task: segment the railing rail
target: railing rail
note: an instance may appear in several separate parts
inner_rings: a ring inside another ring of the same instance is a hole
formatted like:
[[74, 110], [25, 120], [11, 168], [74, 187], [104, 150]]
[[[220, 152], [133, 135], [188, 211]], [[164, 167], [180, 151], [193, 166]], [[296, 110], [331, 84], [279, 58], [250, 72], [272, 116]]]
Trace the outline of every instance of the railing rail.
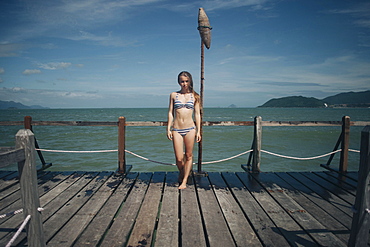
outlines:
[[[340, 136], [327, 163], [321, 166], [331, 170], [330, 164], [336, 152], [334, 151], [339, 150], [339, 145], [341, 145], [341, 157], [339, 167], [340, 172], [347, 172], [347, 165], [349, 145], [349, 134], [350, 126], [363, 126], [370, 125], [370, 121], [350, 121], [349, 117], [344, 116], [341, 121], [262, 121], [262, 117], [258, 116], [252, 121], [203, 121], [202, 126], [254, 126], [254, 136], [252, 144], [252, 151], [250, 154], [247, 165], [252, 167], [252, 172], [260, 172], [262, 137], [262, 127], [269, 126], [275, 127], [286, 126], [300, 126], [304, 127], [315, 126], [342, 126], [342, 131]], [[116, 121], [33, 121], [30, 116], [26, 116], [23, 121], [0, 121], [0, 126], [9, 126], [24, 125], [26, 129], [32, 129], [32, 126], [107, 126], [118, 127], [118, 172], [123, 173], [127, 173], [125, 153], [125, 138], [126, 126], [137, 126], [146, 127], [166, 126], [169, 124], [165, 121], [126, 121], [125, 117], [121, 117]], [[44, 168], [45, 168], [52, 163], [46, 164], [40, 150], [38, 154], [42, 162]], [[198, 164], [198, 171], [201, 172], [201, 164]], [[36, 138], [35, 140], [36, 148], [39, 149]]]
[[[32, 122], [32, 126], [107, 126], [118, 127], [118, 121], [35, 121], [31, 120]], [[261, 121], [261, 126], [342, 126], [342, 121]], [[254, 121], [203, 121], [203, 126], [254, 126]], [[149, 126], [166, 126], [168, 125], [167, 121], [126, 121], [126, 126]], [[23, 126], [26, 121], [0, 121], [0, 126]], [[370, 124], [370, 121], [350, 121], [350, 126], [365, 126]]]

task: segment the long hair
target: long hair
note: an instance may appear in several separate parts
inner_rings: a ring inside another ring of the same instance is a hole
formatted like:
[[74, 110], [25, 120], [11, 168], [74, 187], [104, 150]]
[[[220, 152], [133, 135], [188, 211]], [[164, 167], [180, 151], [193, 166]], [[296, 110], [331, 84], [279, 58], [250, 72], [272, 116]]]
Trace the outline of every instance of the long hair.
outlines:
[[192, 76], [189, 72], [185, 71], [183, 71], [179, 73], [178, 78], [178, 84], [180, 81], [180, 76], [184, 76], [188, 78], [189, 78], [190, 84], [190, 88], [191, 94], [192, 92], [196, 101], [200, 102], [200, 97], [198, 93], [194, 90], [193, 85], [193, 81]]

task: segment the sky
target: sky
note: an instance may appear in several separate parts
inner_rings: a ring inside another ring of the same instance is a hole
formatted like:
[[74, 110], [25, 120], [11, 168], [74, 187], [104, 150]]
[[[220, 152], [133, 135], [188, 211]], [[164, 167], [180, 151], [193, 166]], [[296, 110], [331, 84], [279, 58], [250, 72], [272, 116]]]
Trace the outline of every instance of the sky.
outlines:
[[200, 91], [201, 41], [198, 28], [198, 9], [203, 7], [208, 16], [212, 30], [212, 40], [210, 49], [204, 49], [204, 107], [227, 107], [232, 104], [241, 107], [257, 107], [270, 99], [291, 96], [315, 97], [321, 99], [343, 92], [370, 90], [370, 1], [366, 0], [210, 0], [206, 1], [156, 0], [2, 0], [0, 6], [0, 100], [20, 102], [26, 105], [39, 105], [52, 108], [117, 108], [168, 107], [169, 93], [179, 90], [177, 75], [182, 71], [189, 71], [193, 76], [195, 91]]

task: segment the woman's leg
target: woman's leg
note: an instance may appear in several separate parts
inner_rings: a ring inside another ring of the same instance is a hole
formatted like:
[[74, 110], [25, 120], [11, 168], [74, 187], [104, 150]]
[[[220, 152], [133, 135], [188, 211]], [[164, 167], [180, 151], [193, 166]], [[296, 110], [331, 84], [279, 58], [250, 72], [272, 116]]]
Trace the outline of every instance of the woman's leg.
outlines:
[[184, 149], [183, 145], [184, 141], [182, 136], [176, 131], [173, 131], [173, 144], [176, 162], [176, 165], [179, 171], [179, 183], [181, 183], [183, 179], [184, 175]]
[[185, 189], [186, 187], [187, 181], [191, 171], [193, 163], [193, 150], [195, 139], [196, 131], [197, 130], [193, 129], [184, 136], [183, 138], [185, 145], [185, 162], [184, 167], [183, 178], [182, 182], [179, 187], [179, 189]]

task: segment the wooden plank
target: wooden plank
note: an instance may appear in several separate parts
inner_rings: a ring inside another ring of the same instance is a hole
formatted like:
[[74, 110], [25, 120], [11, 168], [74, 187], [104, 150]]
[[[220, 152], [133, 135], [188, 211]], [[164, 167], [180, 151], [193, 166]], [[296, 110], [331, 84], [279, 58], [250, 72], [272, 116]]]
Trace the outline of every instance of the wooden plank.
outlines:
[[102, 185], [108, 178], [111, 174], [111, 172], [102, 172], [93, 177], [89, 179], [84, 187], [76, 194], [71, 197], [69, 201], [65, 204], [54, 214], [47, 220], [46, 220], [44, 224], [45, 230], [45, 236], [47, 243], [49, 242], [54, 235], [58, 232], [60, 228], [70, 220], [75, 214], [92, 196]]
[[357, 183], [358, 179], [358, 175], [359, 176], [358, 172], [347, 172], [345, 175], [350, 178], [356, 181]]
[[0, 179], [3, 179], [7, 176], [13, 173], [15, 173], [15, 170], [14, 172], [12, 171], [1, 171], [0, 169]]
[[236, 201], [231, 192], [227, 186], [220, 173], [209, 173], [209, 178], [214, 190], [216, 196], [228, 225], [232, 234], [234, 241], [235, 239], [236, 246], [262, 246], [262, 245], [252, 227], [245, 216], [242, 210]]
[[[288, 246], [289, 244], [287, 241], [276, 227], [269, 217], [254, 198], [251, 193], [247, 190], [246, 186], [241, 182], [235, 173], [222, 173], [224, 179], [237, 200], [243, 211], [245, 216], [246, 216], [253, 227], [258, 237], [264, 246]], [[250, 184], [249, 187], [253, 188], [254, 184]]]
[[344, 240], [348, 240], [351, 223], [352, 218], [340, 210], [332, 204], [322, 198], [312, 190], [310, 188], [310, 184], [302, 183], [293, 177], [294, 174], [289, 175], [286, 173], [278, 173], [278, 176], [283, 179], [293, 188], [288, 191], [292, 197], [318, 220], [330, 230], [334, 233], [340, 238]]
[[[41, 206], [45, 209], [42, 213], [42, 217], [44, 222], [48, 219], [74, 196], [93, 178], [98, 174], [97, 172], [85, 174], [85, 172], [81, 173], [75, 173], [56, 187], [51, 190], [40, 198], [40, 202]], [[14, 230], [19, 225], [22, 220], [19, 215], [16, 215], [10, 219], [12, 221], [12, 225], [15, 225]], [[23, 232], [17, 239], [15, 245], [25, 240], [26, 236]], [[13, 235], [10, 235], [5, 238], [0, 240], [0, 245], [7, 243]], [[44, 227], [44, 230], [50, 230], [48, 229]], [[64, 220], [63, 216], [61, 220]], [[9, 224], [9, 221], [6, 223]]]
[[[314, 241], [290, 216], [267, 192], [267, 191], [258, 184], [253, 179], [249, 174], [243, 173], [238, 173], [239, 178], [246, 186], [254, 197], [262, 207], [265, 211], [269, 213], [269, 216], [276, 226], [273, 230], [278, 231], [284, 236], [291, 245], [298, 246], [315, 246], [317, 245]], [[253, 178], [258, 180], [258, 174]], [[249, 185], [253, 184], [253, 186]]]
[[8, 188], [9, 187], [13, 186], [15, 184], [19, 183], [19, 176], [18, 172], [14, 172], [12, 173], [11, 173], [4, 178], [3, 178], [1, 183], [0, 184], [0, 191], [2, 191]]
[[327, 172], [314, 172], [312, 173], [331, 183], [336, 186], [337, 186], [346, 191], [350, 194], [354, 196], [356, 196], [356, 186], [350, 184], [346, 182], [346, 177], [339, 173], [332, 173], [332, 175], [331, 175]]
[[[112, 176], [112, 173], [110, 173], [108, 178], [89, 199], [64, 226], [53, 237], [48, 243], [48, 246], [71, 246], [101, 208], [105, 204], [107, 199], [111, 196], [115, 188], [122, 180], [122, 176]], [[112, 183], [116, 186], [111, 186]]]
[[139, 173], [129, 173], [118, 186], [112, 195], [87, 227], [74, 244], [74, 246], [97, 246], [99, 242], [102, 238], [105, 233], [112, 223], [117, 212], [126, 198], [136, 179]]
[[181, 232], [180, 237], [181, 245], [179, 246], [186, 247], [191, 247], [196, 246], [198, 247], [207, 246], [203, 227], [201, 215], [193, 181], [193, 177], [189, 177], [188, 184], [186, 189], [180, 190], [180, 216], [181, 214], [180, 225]]
[[357, 182], [358, 181], [354, 180], [345, 174], [340, 173], [336, 172], [328, 171], [323, 171], [325, 172], [316, 173], [319, 175], [322, 173], [323, 173], [322, 177], [325, 177], [323, 178], [330, 176], [337, 179], [341, 183], [345, 183], [352, 187], [350, 187], [351, 192], [352, 191], [355, 191], [357, 187]]
[[329, 191], [334, 194], [340, 198], [345, 202], [348, 204], [349, 214], [351, 212], [350, 208], [354, 203], [355, 199], [354, 195], [349, 193], [343, 189], [337, 184], [334, 184], [322, 178], [311, 172], [306, 172], [302, 174], [314, 181], [320, 185], [321, 186], [325, 188], [325, 190]]
[[153, 235], [158, 213], [159, 205], [162, 193], [164, 183], [165, 173], [161, 172], [156, 172], [153, 176], [150, 183], [148, 190], [143, 201], [138, 215], [132, 231], [128, 241], [128, 246], [151, 246]]
[[126, 200], [116, 216], [113, 223], [108, 230], [101, 243], [100, 246], [125, 246], [128, 240], [129, 234], [133, 226], [146, 192], [148, 188], [152, 173], [141, 173], [135, 183], [133, 189], [128, 196]]
[[[323, 225], [317, 220], [304, 208], [289, 196], [287, 192], [290, 186], [285, 183], [278, 177], [272, 173], [262, 173], [258, 175], [258, 179], [261, 184], [268, 192], [280, 205], [320, 246], [346, 246], [345, 242], [344, 242], [339, 239]], [[280, 185], [276, 184], [279, 183]]]
[[195, 179], [197, 187], [198, 196], [205, 227], [206, 232], [210, 246], [235, 246], [235, 244], [226, 222], [221, 209], [219, 206], [217, 199], [213, 191], [211, 184], [206, 176], [196, 176]]
[[179, 172], [167, 172], [163, 196], [158, 225], [155, 241], [155, 246], [168, 246], [175, 247], [179, 246], [179, 199], [178, 178]]
[[[22, 214], [18, 214], [11, 217], [5, 217], [7, 218], [0, 219], [0, 228], [4, 226], [5, 228], [5, 225], [8, 229], [12, 229], [8, 232], [4, 231], [0, 231], [0, 239], [5, 238], [9, 239], [9, 237], [13, 236], [14, 232], [15, 232], [22, 221]], [[51, 188], [52, 188], [54, 183], [56, 184], [60, 182], [59, 181], [58, 176], [64, 177], [58, 172], [50, 172], [45, 174], [47, 174], [48, 175], [42, 177], [43, 180], [47, 182], [43, 183], [39, 183], [39, 187], [38, 188], [40, 196], [48, 192], [44, 189]], [[5, 207], [4, 212], [11, 212], [22, 208], [19, 192], [18, 193], [15, 201], [6, 208]], [[25, 234], [19, 237], [21, 238], [25, 238]], [[56, 177], [52, 176], [56, 175]], [[41, 200], [40, 203], [42, 205]], [[49, 179], [51, 180], [46, 180]]]
[[262, 126], [340, 126], [342, 125], [342, 121], [262, 121]]
[[[1, 203], [2, 209], [2, 211], [6, 212], [10, 212], [21, 209], [22, 207], [21, 197], [20, 192], [20, 188], [19, 183], [11, 187], [5, 191], [2, 191], [0, 194], [7, 194], [7, 196], [6, 197], [1, 199]], [[52, 185], [50, 185], [50, 179], [53, 179], [58, 173], [47, 172], [43, 172], [42, 176], [38, 179], [38, 192], [40, 196], [44, 194], [45, 193], [45, 189]], [[10, 218], [8, 217], [6, 218], [0, 219], [0, 224], [1, 224]]]
[[[326, 190], [326, 187], [323, 187], [319, 184], [303, 175], [306, 172], [302, 173], [294, 173], [289, 172], [288, 174], [290, 175], [300, 182], [305, 185], [316, 194], [320, 196], [320, 198], [321, 198], [328, 202], [334, 207], [329, 211], [333, 212], [337, 212], [339, 210], [347, 215], [347, 216], [352, 217], [352, 213], [350, 207], [346, 204], [343, 203], [343, 200], [336, 195]], [[344, 222], [345, 226], [347, 226], [347, 222], [345, 220]], [[337, 214], [341, 215], [343, 214], [339, 212]], [[348, 220], [348, 217], [343, 218]]]

